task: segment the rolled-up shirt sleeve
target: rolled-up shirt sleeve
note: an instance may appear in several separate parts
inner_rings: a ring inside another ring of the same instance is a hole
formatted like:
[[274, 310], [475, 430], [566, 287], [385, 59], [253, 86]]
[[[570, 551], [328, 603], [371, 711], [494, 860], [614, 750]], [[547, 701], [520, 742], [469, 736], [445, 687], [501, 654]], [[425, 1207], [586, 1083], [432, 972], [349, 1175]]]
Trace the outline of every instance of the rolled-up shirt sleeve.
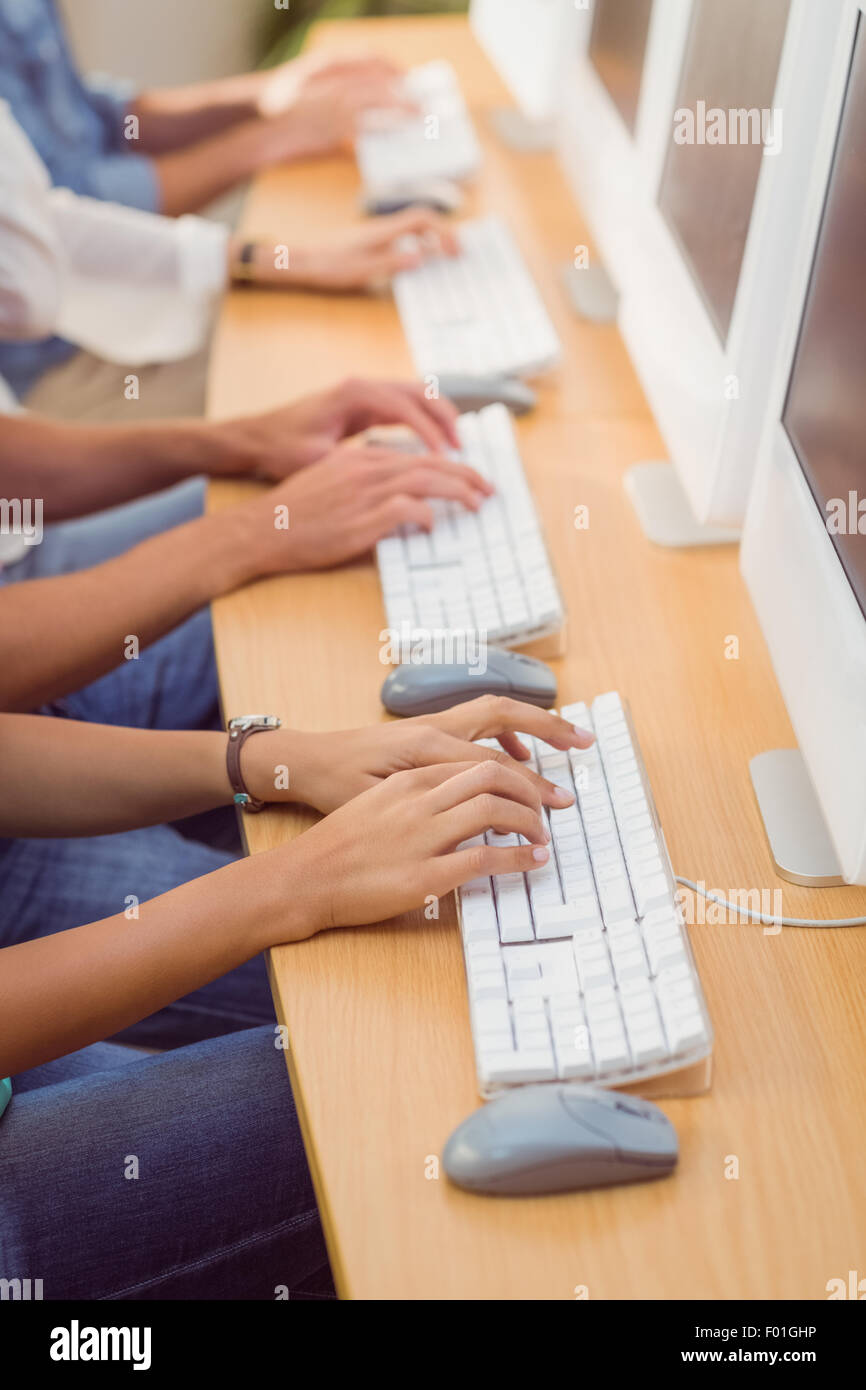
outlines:
[[65, 249], [66, 279], [57, 327], [59, 333], [107, 359], [134, 365], [179, 359], [202, 347], [212, 318], [214, 302], [226, 287], [229, 232], [224, 226], [193, 215], [172, 219], [75, 195], [57, 188], [48, 197], [58, 239]]
[[46, 204], [50, 184], [47, 173], [26, 138], [11, 118], [4, 103], [0, 102], [0, 227], [0, 338], [16, 341], [41, 339], [53, 333], [62, 292], [64, 252]]
[[183, 358], [203, 347], [211, 324], [215, 302], [226, 286], [229, 232], [223, 225], [190, 215], [176, 219], [77, 195], [66, 188], [53, 188], [47, 171], [5, 103], [0, 102], [0, 339], [40, 339], [54, 333], [107, 359], [134, 366]]

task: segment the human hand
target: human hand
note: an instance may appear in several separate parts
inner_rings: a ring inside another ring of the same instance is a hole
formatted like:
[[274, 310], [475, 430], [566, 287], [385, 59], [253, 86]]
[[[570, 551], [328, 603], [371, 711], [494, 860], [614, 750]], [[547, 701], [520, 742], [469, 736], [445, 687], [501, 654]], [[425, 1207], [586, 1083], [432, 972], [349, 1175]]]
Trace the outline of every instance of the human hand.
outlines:
[[313, 91], [320, 84], [359, 80], [385, 83], [388, 88], [400, 82], [404, 75], [403, 70], [390, 60], [376, 54], [357, 52], [332, 55], [323, 53], [303, 54], [256, 75], [256, 111], [260, 116], [269, 117], [281, 114], [294, 106], [302, 93]]
[[472, 468], [436, 454], [418, 455], [372, 444], [351, 442], [342, 444], [318, 462], [300, 470], [273, 489], [235, 510], [245, 524], [246, 548], [257, 577], [287, 572], [328, 568], [366, 554], [381, 539], [403, 525], [413, 525], [429, 531], [435, 522], [428, 498], [450, 499], [474, 511], [491, 492], [491, 485]]
[[372, 111], [391, 113], [395, 116], [417, 116], [417, 107], [406, 95], [401, 83], [390, 73], [361, 68], [357, 71], [315, 74], [296, 88], [288, 104], [261, 118], [263, 163], [275, 163], [330, 154], [347, 148], [353, 140], [365, 113]]
[[[368, 225], [353, 229], [336, 239], [316, 247], [289, 249], [287, 257], [277, 256], [274, 245], [262, 241], [255, 246], [251, 267], [253, 282], [262, 287], [301, 289], [334, 293], [360, 291], [385, 283], [401, 270], [413, 269], [436, 257], [456, 254], [459, 248], [456, 234], [444, 218], [428, 209], [417, 208], [378, 218]], [[238, 244], [233, 242], [234, 254]]]
[[[305, 803], [326, 814], [396, 773], [436, 765], [490, 763], [512, 770], [529, 784], [546, 807], [561, 808], [572, 804], [573, 797], [526, 765], [531, 755], [517, 734], [528, 733], [559, 749], [588, 748], [594, 740], [593, 735], [540, 708], [504, 697], [484, 696], [438, 714], [338, 732], [307, 733], [285, 730], [274, 736], [249, 740], [244, 749], [244, 773], [253, 796], [266, 801], [285, 799]], [[273, 767], [278, 764], [289, 768], [289, 791], [275, 793]], [[497, 738], [501, 749], [489, 748], [474, 740]], [[281, 739], [279, 756], [274, 757], [274, 743]]]
[[[375, 923], [421, 906], [430, 896], [441, 898], [477, 876], [530, 871], [546, 863], [550, 854], [539, 794], [528, 780], [510, 768], [488, 761], [480, 763], [452, 763], [398, 772], [339, 808], [283, 849], [261, 858], [286, 875], [286, 887], [292, 896], [295, 921], [306, 924], [301, 934], [310, 935], [327, 928]], [[463, 844], [490, 830], [521, 835], [530, 843], [512, 847]]]
[[323, 458], [345, 440], [375, 426], [403, 425], [411, 429], [428, 448], [436, 452], [460, 447], [455, 425], [459, 412], [445, 399], [430, 399], [420, 383], [376, 381], [350, 377], [334, 387], [262, 415], [223, 423], [211, 427], [233, 442], [232, 456], [242, 461], [239, 470], [275, 482]]

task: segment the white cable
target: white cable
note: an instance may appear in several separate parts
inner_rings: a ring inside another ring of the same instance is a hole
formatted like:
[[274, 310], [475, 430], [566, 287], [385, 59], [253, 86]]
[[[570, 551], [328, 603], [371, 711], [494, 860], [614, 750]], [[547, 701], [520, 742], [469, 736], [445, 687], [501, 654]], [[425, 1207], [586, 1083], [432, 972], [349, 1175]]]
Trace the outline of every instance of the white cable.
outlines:
[[695, 883], [687, 878], [676, 876], [676, 882], [705, 898], [733, 912], [765, 925], [776, 926], [815, 927], [835, 927], [866, 926], [866, 918], [836, 919], [817, 920], [780, 917], [770, 914], [756, 913], [751, 910], [731, 902], [701, 888]]

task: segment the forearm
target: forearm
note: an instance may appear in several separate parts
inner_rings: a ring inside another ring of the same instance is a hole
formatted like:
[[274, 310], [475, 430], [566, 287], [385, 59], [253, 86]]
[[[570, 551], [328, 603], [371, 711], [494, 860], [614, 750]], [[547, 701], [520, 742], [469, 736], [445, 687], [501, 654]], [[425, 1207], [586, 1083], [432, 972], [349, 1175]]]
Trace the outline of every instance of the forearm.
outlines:
[[155, 154], [164, 153], [204, 139], [258, 114], [257, 100], [262, 78], [262, 74], [250, 73], [185, 86], [141, 92], [134, 100], [131, 107], [139, 119], [140, 148], [147, 153]]
[[110, 1036], [229, 971], [270, 946], [300, 939], [316, 929], [317, 896], [322, 890], [293, 863], [301, 858], [294, 845], [238, 862], [137, 906], [129, 918], [124, 911], [107, 919], [8, 948], [0, 952], [0, 1076], [19, 1073]]
[[293, 137], [286, 136], [284, 123], [261, 118], [242, 122], [223, 132], [178, 150], [155, 156], [154, 161], [161, 192], [160, 211], [167, 215], [177, 215], [198, 210], [226, 191], [277, 160], [291, 158], [304, 151], [300, 131]]
[[113, 426], [56, 422], [24, 414], [0, 417], [0, 490], [5, 497], [42, 498], [44, 521], [51, 522], [82, 516], [147, 495], [199, 474], [219, 476], [250, 471], [254, 461], [245, 433], [240, 429], [191, 420], [157, 424]]
[[29, 715], [0, 715], [0, 779], [5, 793], [0, 808], [0, 836], [50, 837], [99, 835], [173, 821], [231, 803], [233, 795], [226, 768], [226, 733], [206, 731], [171, 731], [135, 729]]
[[[100, 835], [174, 821], [232, 803], [234, 793], [226, 770], [227, 733], [219, 731], [172, 731], [129, 728], [27, 714], [0, 714], [0, 783], [5, 793], [0, 805], [0, 836], [53, 837]], [[308, 749], [321, 739], [288, 728], [248, 737], [241, 750], [241, 768], [247, 790], [258, 800], [269, 802], [302, 799], [307, 785]]]
[[216, 598], [258, 576], [257, 534], [247, 509], [241, 508], [202, 518], [149, 539], [123, 555], [94, 568], [62, 576], [10, 584], [0, 589], [0, 649], [5, 655], [0, 667], [0, 710], [26, 711], [83, 687], [135, 654]]

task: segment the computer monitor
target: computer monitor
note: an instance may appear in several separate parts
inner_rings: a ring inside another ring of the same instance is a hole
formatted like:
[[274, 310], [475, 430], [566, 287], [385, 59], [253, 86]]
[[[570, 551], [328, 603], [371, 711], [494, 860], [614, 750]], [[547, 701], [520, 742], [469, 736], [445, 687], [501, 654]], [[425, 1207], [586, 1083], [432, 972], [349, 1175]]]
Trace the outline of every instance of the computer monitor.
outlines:
[[[570, 279], [577, 310], [592, 318], [616, 317], [617, 295], [623, 293], [632, 274], [641, 274], [643, 224], [657, 189], [668, 136], [674, 92], [687, 32], [691, 0], [595, 0], [580, 10], [576, 49], [562, 89], [557, 128], [557, 150], [593, 242], [586, 250], [576, 246], [576, 271]], [[596, 312], [583, 301], [592, 301], [601, 267], [609, 284], [605, 312]]]
[[625, 4], [602, 0], [595, 7], [589, 43], [589, 57], [629, 131], [634, 135], [651, 17], [654, 0], [628, 0]]
[[521, 139], [538, 147], [551, 142], [549, 124], [557, 111], [561, 82], [579, 21], [574, 0], [471, 0], [470, 21], [476, 36], [513, 96], [523, 123], [523, 136], [519, 134], [520, 122], [497, 120], [497, 126], [511, 143], [520, 143]]
[[698, 130], [692, 142], [678, 143], [673, 129], [658, 197], [661, 210], [682, 251], [722, 342], [727, 341], [763, 161], [770, 149], [768, 139], [782, 140], [782, 124], [776, 132], [774, 116], [764, 123], [763, 112], [774, 112], [774, 98], [791, 0], [722, 0], [697, 0], [676, 102], [677, 111], [697, 112], [700, 101], [709, 109], [761, 113], [761, 126], [751, 116], [735, 133], [749, 138], [730, 141], [730, 121], [726, 121], [726, 143], [698, 143]]
[[621, 330], [667, 447], [669, 463], [639, 465], [626, 480], [646, 534], [663, 545], [694, 545], [739, 538], [764, 420], [778, 319], [783, 314], [805, 206], [797, 186], [803, 161], [810, 159], [816, 140], [814, 115], [835, 50], [841, 0], [759, 0], [693, 0], [682, 65], [668, 110], [664, 155], [654, 196], [641, 221], [641, 245], [635, 249], [620, 312]]
[[866, 408], [866, 0], [845, 0], [826, 92], [815, 157], [801, 169], [807, 213], [805, 231], [788, 289], [789, 312], [780, 327], [773, 401], [743, 535], [742, 566], [766, 639], [799, 744], [799, 753], [766, 754], [752, 762], [753, 778], [778, 869], [796, 881], [866, 883]]

